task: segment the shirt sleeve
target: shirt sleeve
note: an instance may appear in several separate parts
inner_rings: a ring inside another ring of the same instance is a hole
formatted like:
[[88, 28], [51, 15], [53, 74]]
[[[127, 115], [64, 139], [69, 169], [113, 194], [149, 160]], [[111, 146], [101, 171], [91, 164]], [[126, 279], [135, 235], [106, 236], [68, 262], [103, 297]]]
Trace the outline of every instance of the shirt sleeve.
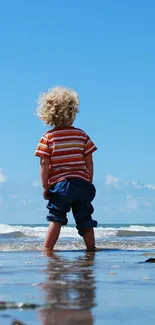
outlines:
[[95, 150], [96, 152], [97, 148], [93, 142], [87, 134], [86, 139], [84, 152], [84, 156], [85, 156], [92, 154]]
[[37, 156], [43, 158], [49, 158], [50, 156], [50, 152], [48, 140], [46, 136], [47, 135], [43, 135], [40, 140], [37, 147], [35, 152], [35, 156]]

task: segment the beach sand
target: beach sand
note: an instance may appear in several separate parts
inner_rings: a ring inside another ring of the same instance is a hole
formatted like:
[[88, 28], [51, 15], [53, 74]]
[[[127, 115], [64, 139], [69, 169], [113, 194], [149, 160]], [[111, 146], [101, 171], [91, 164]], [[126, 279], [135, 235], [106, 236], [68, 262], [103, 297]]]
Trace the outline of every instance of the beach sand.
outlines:
[[100, 250], [94, 254], [89, 254], [84, 251], [58, 251], [49, 256], [45, 256], [42, 252], [0, 252], [0, 324], [5, 325], [13, 324], [13, 320], [19, 320], [27, 325], [72, 325], [95, 325], [104, 324], [108, 325], [127, 324], [153, 325], [155, 321], [154, 294], [155, 288], [155, 264], [149, 263], [141, 263], [154, 254], [147, 252], [147, 257], [143, 251], [133, 251], [109, 250]]

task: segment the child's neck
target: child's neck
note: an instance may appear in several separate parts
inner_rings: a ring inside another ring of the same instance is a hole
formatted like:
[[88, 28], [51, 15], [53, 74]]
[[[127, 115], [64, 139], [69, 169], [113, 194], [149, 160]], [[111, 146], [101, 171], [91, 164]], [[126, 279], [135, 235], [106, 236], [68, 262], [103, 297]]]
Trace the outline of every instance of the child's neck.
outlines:
[[55, 126], [54, 129], [70, 129], [75, 127], [72, 125], [71, 126], [67, 126], [61, 127]]

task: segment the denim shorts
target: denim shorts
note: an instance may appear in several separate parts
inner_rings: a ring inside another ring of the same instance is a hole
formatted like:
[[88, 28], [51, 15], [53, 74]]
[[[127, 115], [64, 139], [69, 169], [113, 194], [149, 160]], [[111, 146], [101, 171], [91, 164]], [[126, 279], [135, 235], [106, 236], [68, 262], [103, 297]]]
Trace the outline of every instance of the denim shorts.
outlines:
[[75, 219], [76, 224], [76, 228], [77, 228], [80, 235], [83, 236], [86, 230], [97, 226], [97, 221], [93, 220], [91, 216], [94, 210], [91, 203], [95, 196], [96, 191], [94, 185], [84, 180], [77, 178], [70, 178], [59, 182], [49, 189], [48, 194], [50, 198], [47, 207], [49, 209], [49, 213], [46, 219], [51, 222], [58, 222], [63, 225], [67, 225], [68, 220], [67, 219], [67, 214], [72, 208], [72, 212]]

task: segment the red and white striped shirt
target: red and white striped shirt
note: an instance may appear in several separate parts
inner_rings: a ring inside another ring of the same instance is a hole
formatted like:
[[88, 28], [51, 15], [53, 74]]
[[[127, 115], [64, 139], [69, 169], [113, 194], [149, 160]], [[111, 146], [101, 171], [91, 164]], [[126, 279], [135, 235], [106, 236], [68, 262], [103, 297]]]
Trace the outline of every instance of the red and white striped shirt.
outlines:
[[97, 148], [87, 134], [83, 130], [76, 128], [72, 126], [68, 128], [55, 128], [49, 131], [42, 136], [40, 140], [36, 150], [35, 155], [44, 158], [50, 158], [49, 168], [50, 172], [48, 181], [49, 185], [53, 185], [63, 179], [72, 178], [70, 177], [80, 178], [90, 182], [90, 177], [89, 172], [86, 166], [85, 160], [85, 156], [93, 153]]

